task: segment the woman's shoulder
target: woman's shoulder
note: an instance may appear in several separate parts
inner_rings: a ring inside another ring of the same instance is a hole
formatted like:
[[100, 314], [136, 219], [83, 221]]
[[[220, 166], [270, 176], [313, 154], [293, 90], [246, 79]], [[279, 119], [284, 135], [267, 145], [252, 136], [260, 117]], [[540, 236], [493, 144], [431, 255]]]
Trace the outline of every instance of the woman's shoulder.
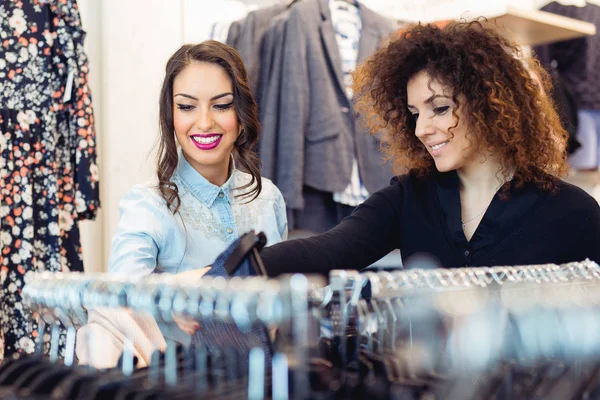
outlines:
[[157, 182], [150, 180], [143, 183], [139, 183], [132, 186], [125, 194], [122, 199], [122, 203], [134, 203], [139, 206], [144, 205], [155, 208], [166, 208], [166, 202], [162, 196]]
[[282, 195], [280, 191], [277, 187], [270, 179], [262, 177], [261, 179], [262, 185], [261, 197], [263, 194], [265, 199], [273, 200], [277, 200], [282, 197]]
[[421, 176], [414, 172], [407, 172], [407, 173], [395, 176], [391, 178], [390, 185], [383, 189], [388, 192], [393, 192], [397, 193], [398, 191], [407, 192], [428, 190], [437, 183], [436, 175], [431, 175]]
[[560, 207], [571, 212], [580, 212], [586, 215], [591, 212], [600, 212], [600, 207], [597, 200], [590, 194], [580, 187], [562, 180], [558, 180], [556, 186], [556, 190], [550, 194], [550, 198], [555, 204], [556, 207]]

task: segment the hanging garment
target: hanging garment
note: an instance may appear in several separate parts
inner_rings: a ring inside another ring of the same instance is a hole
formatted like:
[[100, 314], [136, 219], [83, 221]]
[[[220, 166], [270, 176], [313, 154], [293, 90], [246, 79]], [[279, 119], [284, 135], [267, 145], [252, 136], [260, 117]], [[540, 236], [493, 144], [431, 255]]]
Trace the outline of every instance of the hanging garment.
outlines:
[[[555, 61], [557, 65], [557, 70], [564, 82], [571, 90], [580, 109], [600, 110], [600, 56], [600, 32], [594, 35], [570, 40], [553, 43], [547, 45], [534, 47], [534, 51], [542, 63], [549, 69], [552, 62]], [[582, 7], [563, 5], [558, 2], [552, 2], [541, 9], [544, 11], [592, 23], [600, 29], [600, 6], [589, 3]]]
[[[547, 70], [552, 72], [555, 88], [552, 94], [564, 126], [569, 134], [568, 150], [570, 155], [569, 161], [570, 165], [577, 169], [595, 169], [598, 165], [598, 152], [596, 143], [600, 137], [600, 129], [593, 132], [589, 128], [589, 124], [585, 117], [582, 121], [577, 121], [577, 110], [600, 110], [600, 32], [594, 35], [533, 47], [534, 51]], [[541, 9], [548, 12], [592, 23], [599, 29], [600, 25], [600, 6], [589, 2], [584, 2], [579, 6], [567, 4], [570, 2], [550, 2]], [[578, 140], [582, 148], [573, 147]]]
[[[282, 77], [273, 82], [280, 86], [274, 91], [279, 96], [261, 98], [261, 122], [263, 127], [260, 153], [263, 164], [263, 174], [268, 177], [273, 172], [272, 178], [283, 194], [289, 209], [302, 210], [305, 205], [303, 187], [308, 186], [321, 191], [332, 193], [344, 191], [351, 181], [353, 159], [356, 155], [361, 181], [370, 193], [385, 187], [392, 173], [384, 164], [379, 149], [380, 141], [358, 126], [352, 103], [347, 96], [343, 79], [342, 64], [331, 16], [328, 0], [305, 0], [294, 4], [291, 8], [283, 32], [283, 54], [280, 62], [271, 68], [274, 75]], [[360, 5], [359, 10], [362, 24], [357, 63], [362, 62], [377, 49], [395, 28], [394, 22]], [[273, 119], [267, 115], [275, 110], [278, 115]]]
[[260, 70], [263, 68], [262, 61], [268, 61], [268, 59], [263, 59], [260, 50], [265, 35], [269, 28], [269, 22], [286, 10], [286, 6], [282, 4], [275, 4], [275, 5], [250, 12], [244, 19], [231, 24], [227, 37], [227, 43], [237, 49], [245, 64], [247, 71], [249, 84], [253, 94], [256, 94], [259, 84]]
[[[329, 5], [331, 13], [331, 18], [334, 28], [336, 41], [342, 62], [341, 67], [343, 75], [343, 80], [347, 97], [351, 100], [353, 98], [352, 83], [352, 73], [355, 69], [357, 63], [362, 25], [358, 5], [340, 1], [333, 0], [329, 0]], [[332, 195], [335, 202], [354, 207], [360, 204], [368, 198], [369, 194], [367, 190], [362, 183], [359, 172], [358, 161], [355, 156], [352, 162], [352, 167], [350, 183], [342, 192], [337, 192]]]
[[33, 338], [37, 336], [37, 326], [22, 304], [21, 290], [27, 272], [43, 270], [60, 271], [82, 271], [83, 267], [79, 232], [77, 222], [84, 219], [94, 219], [99, 206], [98, 171], [96, 160], [94, 121], [89, 87], [87, 58], [83, 48], [85, 33], [82, 29], [76, 0], [53, 1], [44, 2], [4, 1], [0, 4], [0, 198], [1, 235], [0, 270], [1, 291], [0, 316], [5, 355], [33, 351]]

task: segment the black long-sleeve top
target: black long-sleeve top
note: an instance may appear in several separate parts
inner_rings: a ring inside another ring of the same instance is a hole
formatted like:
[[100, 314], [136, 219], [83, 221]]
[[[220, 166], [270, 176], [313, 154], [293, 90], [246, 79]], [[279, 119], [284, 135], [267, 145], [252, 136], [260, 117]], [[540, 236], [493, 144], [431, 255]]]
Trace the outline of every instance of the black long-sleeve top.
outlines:
[[333, 269], [363, 269], [395, 249], [400, 249], [404, 264], [413, 256], [424, 253], [436, 259], [441, 267], [450, 268], [470, 266], [523, 265], [580, 261], [587, 258], [600, 263], [600, 208], [597, 201], [580, 188], [562, 181], [557, 182], [557, 192], [544, 191], [529, 183], [518, 189], [510, 188], [507, 196], [496, 194], [472, 238], [468, 242], [462, 230], [458, 175], [454, 172], [438, 173], [423, 179], [410, 175], [393, 178], [390, 186], [373, 194], [348, 217], [332, 230], [314, 237], [284, 242], [263, 249], [261, 255], [270, 276], [293, 272], [326, 274]]

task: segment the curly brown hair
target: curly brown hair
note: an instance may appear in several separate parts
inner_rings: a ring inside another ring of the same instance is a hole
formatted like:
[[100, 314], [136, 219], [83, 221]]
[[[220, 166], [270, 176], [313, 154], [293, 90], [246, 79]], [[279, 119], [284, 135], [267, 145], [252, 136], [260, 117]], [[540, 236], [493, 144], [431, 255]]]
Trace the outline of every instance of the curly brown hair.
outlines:
[[566, 154], [567, 132], [563, 129], [551, 100], [545, 94], [551, 91], [550, 78], [538, 61], [526, 59], [517, 45], [512, 43], [493, 28], [484, 26], [480, 21], [466, 22], [453, 22], [442, 28], [432, 24], [411, 26], [403, 30], [362, 64], [354, 73], [354, 87], [357, 111], [362, 115], [372, 134], [383, 132], [382, 149], [388, 161], [392, 161], [395, 174], [411, 172], [423, 177], [436, 170], [433, 160], [415, 133], [415, 122], [407, 107], [407, 83], [417, 72], [426, 71], [430, 77], [453, 90], [453, 99], [459, 106], [459, 95], [463, 94], [466, 101], [462, 110], [469, 128], [469, 135], [479, 149], [486, 149], [498, 159], [502, 167], [502, 175], [507, 176], [514, 170], [512, 184], [519, 188], [526, 182], [531, 182], [546, 191], [556, 188], [556, 178], [567, 173]]

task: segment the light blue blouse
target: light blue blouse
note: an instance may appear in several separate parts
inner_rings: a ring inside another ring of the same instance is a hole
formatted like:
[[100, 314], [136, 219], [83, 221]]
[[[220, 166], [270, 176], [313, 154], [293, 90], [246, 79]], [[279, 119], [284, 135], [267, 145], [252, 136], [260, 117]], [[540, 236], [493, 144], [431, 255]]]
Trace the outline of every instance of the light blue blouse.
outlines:
[[251, 181], [250, 175], [234, 168], [228, 181], [221, 187], [212, 184], [196, 171], [180, 153], [178, 165], [171, 180], [178, 186], [181, 203], [178, 213], [174, 214], [169, 210], [156, 185], [151, 183], [135, 186], [125, 195], [120, 204], [120, 220], [112, 242], [109, 263], [109, 272], [141, 277], [154, 272], [175, 273], [202, 268], [211, 264], [222, 251], [237, 238], [250, 230], [265, 232], [268, 246], [287, 239], [287, 221], [284, 201], [279, 189], [269, 180], [263, 177], [261, 194], [254, 200], [248, 203], [248, 198], [236, 198], [235, 194], [243, 194], [248, 189], [234, 190]]

